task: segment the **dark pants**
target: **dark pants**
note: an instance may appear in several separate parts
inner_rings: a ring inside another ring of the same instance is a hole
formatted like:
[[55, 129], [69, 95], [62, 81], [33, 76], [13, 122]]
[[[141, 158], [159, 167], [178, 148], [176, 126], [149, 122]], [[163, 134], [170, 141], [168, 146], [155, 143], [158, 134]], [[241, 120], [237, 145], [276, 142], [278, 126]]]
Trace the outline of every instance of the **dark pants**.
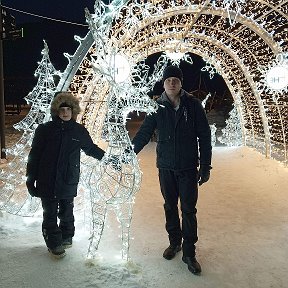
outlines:
[[[42, 203], [43, 213], [42, 231], [44, 239], [46, 243], [47, 247], [52, 249], [62, 244], [62, 239], [66, 239], [74, 236], [75, 231], [73, 210], [74, 204], [74, 198], [68, 199], [55, 199], [41, 198]], [[58, 226], [57, 216], [60, 219]]]
[[[166, 219], [166, 229], [168, 233], [170, 244], [174, 246], [181, 244], [183, 238], [183, 255], [194, 257], [195, 255], [195, 244], [198, 240], [197, 231], [197, 220], [196, 215], [197, 211], [196, 207], [198, 196], [197, 169], [193, 169], [178, 171], [159, 169], [159, 178], [161, 191], [165, 202], [164, 207]], [[181, 228], [178, 207], [178, 198], [180, 200], [182, 215], [182, 230]]]

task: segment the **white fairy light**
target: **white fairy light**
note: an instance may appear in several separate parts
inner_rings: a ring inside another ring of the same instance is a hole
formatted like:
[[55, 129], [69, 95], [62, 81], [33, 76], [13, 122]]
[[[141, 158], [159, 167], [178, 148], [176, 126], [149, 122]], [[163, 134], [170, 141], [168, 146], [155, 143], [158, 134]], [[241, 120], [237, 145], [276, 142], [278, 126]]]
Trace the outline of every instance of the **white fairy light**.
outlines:
[[217, 128], [215, 123], [208, 125], [210, 126], [211, 134], [211, 146], [214, 147], [215, 147], [216, 143], [217, 140], [216, 135]]
[[35, 74], [38, 78], [37, 84], [29, 94], [25, 98], [27, 102], [32, 105], [27, 115], [18, 123], [14, 125], [14, 129], [23, 130], [24, 133], [15, 145], [7, 150], [7, 154], [11, 155], [14, 158], [0, 174], [0, 179], [5, 183], [0, 194], [0, 200], [1, 204], [0, 208], [12, 214], [25, 215], [23, 216], [33, 215], [38, 208], [40, 203], [39, 199], [31, 197], [25, 187], [26, 176], [25, 176], [27, 159], [36, 127], [40, 124], [48, 120], [47, 115], [49, 115], [48, 111], [55, 92], [55, 88], [54, 77], [60, 75], [59, 71], [57, 71], [51, 63], [49, 56], [49, 50], [46, 42], [44, 40], [44, 47], [41, 53], [43, 55], [41, 60], [38, 64]]
[[203, 99], [201, 103], [203, 108], [207, 107], [206, 106], [207, 100], [211, 97], [211, 93], [208, 93], [204, 99]]
[[[130, 144], [125, 125], [129, 111], [135, 110], [151, 112], [151, 103], [142, 103], [141, 99], [147, 100], [147, 92], [152, 90], [155, 83], [160, 80], [168, 58], [164, 51], [185, 53], [181, 59], [175, 60], [175, 64], [188, 60], [188, 52], [192, 52], [206, 59], [224, 79], [235, 100], [240, 121], [233, 117], [229, 120], [232, 131], [228, 129], [228, 144], [233, 142], [233, 126], [240, 123], [244, 143], [267, 155], [287, 163], [287, 133], [288, 129], [287, 114], [287, 89], [284, 84], [271, 88], [268, 84], [285, 81], [268, 73], [277, 64], [271, 63], [277, 55], [283, 55], [275, 63], [281, 63], [287, 50], [287, 37], [284, 27], [287, 22], [287, 8], [284, 1], [279, 2], [232, 0], [199, 0], [196, 5], [193, 0], [165, 1], [139, 1], [114, 0], [107, 6], [101, 1], [95, 1], [95, 12], [89, 21], [94, 38], [92, 42], [90, 31], [84, 39], [77, 38], [79, 46], [74, 55], [65, 54], [69, 63], [57, 86], [69, 90], [79, 98], [82, 111], [77, 120], [86, 126], [94, 140], [101, 142], [108, 146], [107, 154], [99, 166], [97, 162], [82, 158], [84, 165], [82, 171], [80, 189], [84, 194], [87, 189], [90, 195], [92, 214], [88, 215], [91, 226], [91, 243], [88, 254], [94, 258], [101, 237], [108, 209], [118, 211], [117, 215], [123, 227], [121, 234], [123, 244], [122, 255], [124, 259], [129, 259], [129, 231], [135, 194], [141, 185], [141, 174], [137, 159], [133, 153], [123, 154], [123, 148]], [[44, 105], [37, 106], [39, 98], [27, 98], [37, 109], [33, 115], [31, 110], [29, 122], [23, 123], [23, 142], [19, 143], [14, 153], [26, 159], [27, 153], [22, 147], [29, 147], [34, 129], [49, 116], [47, 109], [49, 101]], [[118, 54], [126, 56], [130, 66], [129, 77], [118, 83], [115, 77], [115, 65], [111, 65], [111, 60]], [[32, 211], [35, 203], [13, 197], [9, 203], [9, 194], [1, 193], [0, 202], [9, 204], [10, 211]], [[23, 189], [18, 180], [14, 183], [11, 179], [18, 177], [15, 171], [21, 171], [21, 165], [17, 160], [8, 165], [10, 173], [0, 174], [9, 187], [10, 191], [19, 189], [19, 194], [23, 195]], [[154, 73], [148, 77], [149, 67], [145, 67], [144, 60], [148, 55], [163, 52], [154, 67]], [[51, 74], [43, 78], [48, 83], [52, 82]], [[237, 94], [241, 95], [241, 107], [236, 102]], [[99, 183], [99, 175], [106, 175]], [[119, 191], [123, 191], [123, 197], [119, 197]], [[85, 45], [91, 48], [84, 50]], [[126, 176], [120, 179], [119, 175]], [[83, 201], [86, 206], [88, 202]]]
[[171, 60], [176, 61], [181, 60], [185, 54], [186, 53], [178, 52], [166, 52], [166, 54]]
[[200, 70], [204, 72], [205, 71], [209, 73], [209, 78], [212, 79], [213, 79], [214, 76], [217, 72], [218, 74], [217, 70], [211, 63], [207, 62], [206, 62], [204, 67], [200, 68], [202, 69]]
[[173, 52], [167, 52], [166, 50], [165, 54], [170, 61], [172, 65], [174, 65], [179, 66], [181, 61], [184, 61], [192, 65], [193, 63], [193, 61], [189, 53]]
[[271, 69], [269, 69], [266, 76], [267, 86], [269, 86], [272, 90], [283, 91], [284, 93], [284, 89], [287, 88], [288, 82], [288, 66], [286, 65], [279, 65], [277, 66], [271, 67]]
[[[213, 148], [216, 144], [216, 134], [217, 128], [215, 123], [208, 125], [210, 126], [211, 134], [211, 144]], [[202, 107], [205, 109], [207, 101], [211, 96], [211, 93], [208, 93], [205, 98], [201, 101]]]
[[235, 25], [235, 24], [237, 21], [237, 17], [240, 13], [242, 7], [240, 6], [243, 4], [245, 4], [246, 0], [223, 0], [223, 5], [227, 11], [229, 22], [231, 26]]
[[[285, 25], [287, 21], [287, 8], [283, 2], [276, 4], [263, 1], [231, 1], [216, 0], [210, 1], [200, 0], [196, 4], [192, 1], [166, 1], [128, 1], [122, 1], [118, 8], [113, 24], [109, 21], [111, 35], [123, 52], [132, 56], [135, 60], [139, 61], [154, 53], [165, 52], [192, 52], [208, 59], [210, 63], [224, 79], [232, 94], [240, 93], [243, 105], [241, 109], [241, 118], [246, 127], [243, 131], [246, 145], [253, 147], [268, 157], [275, 157], [282, 161], [288, 160], [285, 155], [287, 132], [287, 121], [281, 115], [286, 115], [284, 93], [273, 93], [258, 86], [261, 73], [257, 67], [268, 67], [271, 60], [280, 53], [287, 51]], [[73, 85], [89, 87], [88, 82], [79, 78], [74, 77]], [[86, 123], [93, 122], [88, 116], [87, 109]], [[276, 106], [274, 102], [276, 95], [279, 99]], [[95, 137], [99, 136], [99, 131], [94, 130]], [[83, 65], [86, 74], [91, 76]], [[117, 5], [117, 0], [112, 2]], [[93, 105], [95, 111], [97, 105]]]
[[[149, 67], [143, 62], [136, 64], [132, 58], [122, 53], [113, 38], [108, 38], [106, 27], [101, 27], [101, 20], [105, 19], [105, 15], [102, 14], [103, 8], [98, 6], [100, 9], [95, 11], [93, 16], [86, 10], [86, 16], [95, 41], [95, 49], [92, 62], [95, 73], [101, 77], [102, 81], [108, 83], [107, 90], [98, 91], [100, 99], [105, 93], [107, 101], [105, 117], [103, 124], [102, 139], [107, 142], [106, 152], [102, 160], [98, 163], [86, 165], [85, 170], [85, 178], [82, 184], [90, 190], [91, 212], [91, 232], [90, 243], [87, 257], [92, 258], [96, 256], [99, 244], [105, 224], [107, 212], [112, 209], [116, 215], [117, 219], [121, 225], [122, 255], [122, 259], [129, 260], [130, 234], [130, 229], [135, 195], [140, 188], [141, 178], [141, 173], [137, 158], [133, 151], [130, 139], [125, 126], [128, 114], [133, 111], [142, 111], [149, 114], [157, 109], [157, 105], [148, 97], [147, 93], [148, 75]], [[128, 77], [131, 72], [131, 78]]]
[[111, 66], [113, 69], [112, 75], [114, 75], [114, 79], [116, 83], [120, 83], [125, 81], [129, 76], [130, 72], [130, 65], [128, 61], [125, 56], [120, 54], [117, 54], [112, 57]]
[[274, 99], [280, 95], [288, 92], [288, 53], [282, 53], [278, 55], [277, 54], [276, 58], [269, 66], [265, 67], [260, 67], [259, 70], [260, 70], [262, 74], [262, 78], [258, 85], [258, 89], [260, 90], [264, 89], [267, 93], [274, 94]]
[[222, 129], [222, 135], [218, 137], [219, 142], [220, 142], [230, 147], [233, 146], [239, 146], [243, 145], [243, 136], [241, 122], [237, 109], [237, 105], [236, 107], [234, 104], [232, 109], [229, 113], [229, 118], [224, 122], [226, 122], [226, 126]]

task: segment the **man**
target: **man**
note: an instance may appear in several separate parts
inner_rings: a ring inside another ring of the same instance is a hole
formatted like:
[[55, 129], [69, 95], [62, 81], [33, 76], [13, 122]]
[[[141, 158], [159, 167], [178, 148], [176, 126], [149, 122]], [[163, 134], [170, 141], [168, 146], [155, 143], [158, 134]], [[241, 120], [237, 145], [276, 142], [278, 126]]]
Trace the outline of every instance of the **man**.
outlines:
[[[72, 238], [75, 232], [73, 211], [74, 203], [74, 198], [77, 194], [77, 189], [80, 173], [80, 151], [81, 149], [88, 155], [100, 160], [104, 155], [104, 151], [94, 144], [86, 128], [82, 125], [76, 122], [76, 118], [80, 111], [79, 102], [70, 92], [57, 92], [54, 99], [51, 104], [51, 111], [52, 121], [39, 125], [35, 132], [30, 153], [29, 153], [26, 173], [27, 177], [26, 185], [31, 196], [40, 197], [43, 209], [43, 214], [42, 233], [49, 251], [55, 258], [61, 258], [65, 256], [65, 248], [72, 247]], [[61, 222], [57, 225], [57, 216]]]
[[[192, 273], [197, 275], [201, 273], [201, 267], [196, 259], [195, 244], [198, 240], [197, 229], [196, 207], [198, 195], [198, 186], [209, 180], [210, 175], [212, 150], [211, 145], [211, 131], [203, 108], [200, 101], [182, 89], [183, 77], [181, 69], [176, 66], [168, 66], [163, 73], [163, 86], [165, 90], [157, 100], [159, 107], [157, 111], [151, 115], [147, 115], [144, 121], [132, 142], [136, 154], [140, 152], [144, 146], [148, 143], [155, 129], [156, 130], [157, 144], [157, 165], [159, 172], [159, 179], [161, 191], [164, 199], [164, 208], [166, 219], [166, 229], [168, 233], [170, 245], [163, 253], [163, 257], [168, 260], [173, 259], [178, 251], [183, 250], [183, 255], [182, 259], [188, 266], [188, 268]], [[178, 199], [180, 199], [182, 215], [182, 225], [180, 225], [180, 220], [178, 210]]]

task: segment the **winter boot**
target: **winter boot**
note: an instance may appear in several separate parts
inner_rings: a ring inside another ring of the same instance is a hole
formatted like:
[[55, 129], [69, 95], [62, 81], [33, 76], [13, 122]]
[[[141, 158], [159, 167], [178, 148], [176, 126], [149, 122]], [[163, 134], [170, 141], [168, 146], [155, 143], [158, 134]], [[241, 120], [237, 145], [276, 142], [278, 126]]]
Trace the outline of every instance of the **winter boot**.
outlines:
[[175, 245], [177, 246], [169, 245], [169, 247], [165, 249], [164, 254], [163, 252], [163, 257], [168, 260], [169, 260], [173, 259], [176, 255], [181, 249], [181, 245]]
[[63, 239], [62, 244], [62, 245], [64, 248], [65, 249], [73, 247], [72, 246], [72, 237], [67, 237], [69, 238]]
[[62, 246], [58, 246], [54, 248], [48, 248], [49, 253], [55, 258], [58, 259], [62, 258], [66, 255], [64, 247], [61, 245]]

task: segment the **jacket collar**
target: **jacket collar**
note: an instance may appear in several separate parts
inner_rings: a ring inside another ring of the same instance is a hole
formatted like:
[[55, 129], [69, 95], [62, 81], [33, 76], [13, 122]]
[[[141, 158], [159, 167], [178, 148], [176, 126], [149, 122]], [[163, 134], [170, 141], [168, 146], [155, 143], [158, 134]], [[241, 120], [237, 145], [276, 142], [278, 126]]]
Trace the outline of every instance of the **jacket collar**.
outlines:
[[62, 129], [67, 130], [72, 129], [75, 123], [75, 120], [73, 119], [68, 120], [70, 121], [64, 121], [60, 118], [57, 116], [58, 117], [53, 117], [53, 121], [56, 125], [58, 127]]
[[[166, 106], [172, 106], [172, 105], [165, 91], [161, 94], [161, 95], [157, 100], [158, 103]], [[183, 101], [187, 92], [183, 89], [181, 87], [180, 94], [180, 106]]]

